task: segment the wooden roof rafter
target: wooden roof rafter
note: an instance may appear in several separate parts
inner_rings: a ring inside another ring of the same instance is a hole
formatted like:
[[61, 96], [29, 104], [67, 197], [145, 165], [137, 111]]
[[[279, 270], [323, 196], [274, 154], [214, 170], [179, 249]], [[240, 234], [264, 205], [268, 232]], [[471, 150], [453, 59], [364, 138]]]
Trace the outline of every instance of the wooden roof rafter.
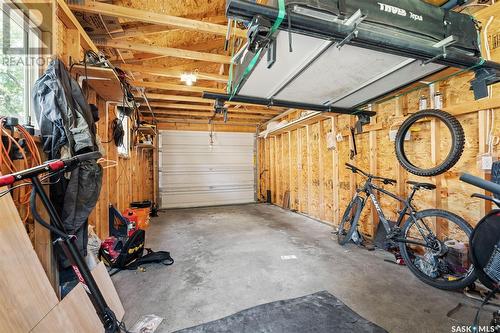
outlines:
[[[164, 109], [189, 110], [213, 111], [213, 106], [209, 105], [195, 105], [185, 104], [165, 103], [151, 102], [150, 100], [149, 105], [152, 107]], [[276, 110], [262, 110], [256, 109], [236, 108], [232, 107], [227, 109], [231, 113], [248, 114], [253, 114], [264, 117], [271, 117], [279, 114], [282, 111]]]
[[[146, 94], [149, 101], [157, 101], [182, 102], [196, 103], [213, 105], [214, 101], [210, 99], [205, 99], [201, 97], [194, 96], [167, 94], [150, 93], [146, 93]], [[230, 109], [234, 111], [275, 115], [276, 115], [286, 110], [286, 108], [272, 107], [264, 107], [257, 105], [245, 103], [226, 101], [225, 104], [234, 107]], [[139, 95], [135, 95], [135, 97], [140, 99], [143, 97]]]
[[[180, 78], [181, 74], [187, 72], [180, 70], [171, 70], [165, 67], [159, 66], [151, 66], [128, 64], [125, 64], [118, 66], [123, 70], [142, 73], [158, 76], [173, 78]], [[210, 73], [196, 72], [197, 79], [202, 80], [207, 80], [220, 82], [225, 83], [228, 81], [228, 76]]]
[[103, 47], [136, 51], [170, 57], [174, 57], [193, 60], [229, 64], [231, 61], [231, 57], [224, 55], [187, 50], [177, 48], [161, 47], [138, 43], [121, 41], [99, 39], [95, 41], [96, 45]]
[[[145, 23], [145, 25], [143, 26], [125, 29], [123, 32], [112, 33], [112, 39], [120, 39], [140, 37], [146, 36], [163, 33], [168, 33], [183, 30], [179, 29], [157, 24]], [[201, 18], [200, 21], [204, 22], [208, 22], [216, 24], [224, 24], [228, 21], [225, 15], [219, 15], [215, 16], [206, 18]]]
[[[162, 110], [153, 108], [153, 113], [154, 111], [155, 116], [162, 115], [180, 116], [193, 117], [206, 117], [208, 118], [213, 117], [214, 113], [213, 111], [200, 111], [178, 110]], [[266, 116], [249, 115], [243, 114], [234, 113], [228, 112], [228, 119], [244, 119], [259, 122], [266, 121], [272, 117]], [[144, 110], [143, 112], [146, 113], [150, 111]]]
[[[87, 1], [83, 5], [71, 4], [69, 6], [72, 10], [76, 11], [130, 19], [161, 25], [215, 34], [226, 36], [227, 26], [185, 18], [163, 14], [153, 12], [139, 9], [130, 8], [94, 1]], [[246, 32], [241, 29], [237, 29], [233, 33], [239, 37], [246, 37]]]
[[196, 86], [181, 85], [168, 83], [157, 82], [153, 82], [139, 81], [136, 80], [131, 82], [132, 86], [139, 87], [163, 90], [179, 91], [204, 93], [204, 91], [224, 93], [224, 89], [210, 87]]
[[208, 124], [210, 119], [215, 123], [219, 122], [220, 123], [224, 123], [229, 125], [234, 124], [243, 124], [255, 126], [259, 125], [261, 121], [255, 121], [244, 119], [234, 119], [229, 117], [226, 123], [221, 116], [216, 116], [215, 118], [211, 117], [203, 117], [199, 116], [191, 117], [179, 116], [171, 115], [165, 114], [167, 115], [157, 114], [155, 112], [155, 118], [160, 122], [175, 122], [198, 123], [203, 123]]

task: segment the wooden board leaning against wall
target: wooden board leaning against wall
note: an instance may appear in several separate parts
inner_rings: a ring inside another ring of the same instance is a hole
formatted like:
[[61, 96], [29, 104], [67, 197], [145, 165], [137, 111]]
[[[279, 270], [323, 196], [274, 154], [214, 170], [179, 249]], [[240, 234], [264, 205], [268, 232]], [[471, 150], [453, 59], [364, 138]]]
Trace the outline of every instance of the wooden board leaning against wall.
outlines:
[[[131, 201], [155, 200], [158, 188], [155, 184], [154, 167], [157, 156], [157, 148], [149, 149], [132, 147], [128, 157], [118, 155], [117, 147], [111, 142], [103, 144], [106, 154], [105, 158], [117, 163], [114, 167], [105, 168], [103, 178], [102, 188], [99, 200], [89, 219], [89, 223], [94, 226], [97, 234], [102, 239], [108, 236], [108, 207], [111, 202], [120, 212], [128, 207]], [[58, 9], [53, 32], [53, 41], [55, 55], [63, 61], [69, 69], [71, 62], [77, 62], [83, 59], [84, 50], [95, 48], [80, 26], [75, 25], [76, 19], [63, 0], [57, 0]], [[53, 287], [57, 289], [57, 276], [52, 254], [52, 242], [46, 229], [30, 219], [29, 223], [32, 228], [27, 228], [36, 253]], [[100, 120], [97, 124], [98, 132], [102, 142], [108, 141], [111, 136], [111, 123], [116, 118], [115, 109], [116, 103], [107, 105], [106, 101], [99, 97], [98, 93], [89, 89], [87, 93], [89, 102], [97, 105], [99, 109]], [[41, 208], [41, 216], [47, 217]], [[7, 171], [0, 167], [1, 171], [5, 173]]]
[[[291, 209], [333, 225], [337, 225], [345, 208], [362, 178], [353, 174], [343, 166], [347, 161], [370, 173], [399, 180], [397, 186], [382, 186], [402, 196], [407, 196], [409, 188], [405, 181], [410, 180], [431, 182], [437, 185], [437, 191], [420, 191], [414, 201], [418, 209], [435, 208], [447, 209], [463, 217], [473, 226], [492, 206], [469, 196], [479, 190], [458, 180], [459, 173], [465, 171], [481, 177], [489, 178], [489, 174], [483, 172], [477, 165], [477, 156], [487, 151], [488, 111], [481, 109], [485, 106], [500, 109], [500, 102], [474, 101], [469, 82], [474, 76], [466, 72], [434, 84], [435, 90], [443, 94], [444, 110], [456, 116], [463, 126], [467, 139], [464, 153], [457, 165], [443, 175], [430, 178], [417, 177], [405, 171], [399, 164], [394, 152], [394, 143], [389, 140], [389, 130], [398, 128], [405, 116], [418, 111], [420, 96], [426, 96], [430, 101], [430, 88], [422, 88], [398, 97], [398, 92], [374, 102], [371, 108], [378, 113], [360, 135], [355, 135], [358, 154], [352, 161], [349, 156], [351, 148], [349, 133], [355, 117], [325, 114], [310, 121], [259, 140], [259, 200], [266, 201], [266, 190], [271, 190], [273, 204], [283, 207], [283, 195], [289, 190]], [[438, 135], [446, 130], [433, 127], [423, 124], [414, 141], [417, 160], [430, 160], [434, 154], [447, 154], [445, 148], [449, 142], [449, 137]], [[496, 4], [480, 12], [477, 17], [484, 24], [492, 16], [497, 16], [488, 29], [492, 60], [500, 61], [500, 46], [492, 42], [500, 37], [500, 5]], [[378, 223], [370, 202], [360, 221], [362, 232], [373, 236]], [[388, 218], [395, 221], [399, 204], [392, 199], [380, 196], [382, 207]], [[326, 140], [328, 132], [341, 135], [343, 140], [336, 143], [336, 149], [328, 150]], [[302, 112], [298, 111], [283, 118], [290, 122], [299, 118]], [[433, 138], [431, 145], [419, 143], [422, 137]], [[493, 98], [500, 93], [500, 88], [497, 84], [493, 89]], [[495, 123], [500, 124], [500, 110], [496, 110]], [[494, 127], [494, 135], [500, 136], [500, 126]]]

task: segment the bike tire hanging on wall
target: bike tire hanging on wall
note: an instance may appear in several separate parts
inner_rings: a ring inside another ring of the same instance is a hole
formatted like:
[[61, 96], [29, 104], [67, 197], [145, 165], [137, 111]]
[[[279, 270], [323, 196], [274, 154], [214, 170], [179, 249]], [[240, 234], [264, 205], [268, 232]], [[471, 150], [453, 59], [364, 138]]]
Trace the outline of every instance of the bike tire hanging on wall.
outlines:
[[[397, 133], [395, 141], [395, 150], [397, 158], [402, 167], [411, 173], [420, 176], [434, 176], [442, 174], [452, 168], [459, 160], [464, 150], [465, 144], [465, 137], [463, 128], [457, 119], [449, 113], [436, 109], [429, 109], [420, 111], [408, 117], [402, 124]], [[427, 169], [416, 166], [411, 162], [405, 152], [404, 142], [408, 132], [413, 125], [424, 118], [437, 120], [444, 124], [449, 129], [451, 136], [451, 147], [449, 153], [443, 161], [437, 165]]]

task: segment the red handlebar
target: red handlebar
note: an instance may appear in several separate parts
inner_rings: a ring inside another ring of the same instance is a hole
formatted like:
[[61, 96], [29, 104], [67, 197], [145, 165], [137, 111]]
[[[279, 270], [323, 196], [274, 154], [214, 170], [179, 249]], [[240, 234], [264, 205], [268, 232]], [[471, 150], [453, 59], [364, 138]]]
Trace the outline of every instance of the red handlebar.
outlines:
[[41, 165], [37, 166], [11, 174], [0, 176], [0, 187], [11, 185], [15, 182], [18, 181], [38, 176], [40, 174], [47, 172], [53, 172], [62, 170], [66, 168], [71, 171], [73, 166], [74, 167], [78, 166], [81, 162], [94, 159], [95, 160], [99, 159], [101, 155], [98, 151], [79, 155], [67, 159], [63, 159], [52, 161], [47, 162]]
[[13, 184], [15, 181], [15, 177], [12, 175], [7, 175], [3, 176], [0, 176], [0, 187], [1, 187]]

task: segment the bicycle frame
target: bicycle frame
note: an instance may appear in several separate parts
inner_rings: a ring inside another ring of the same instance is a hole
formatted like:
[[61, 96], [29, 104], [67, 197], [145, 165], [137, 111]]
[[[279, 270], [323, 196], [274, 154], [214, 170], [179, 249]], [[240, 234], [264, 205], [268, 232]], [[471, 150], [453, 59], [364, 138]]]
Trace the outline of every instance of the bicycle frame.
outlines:
[[[414, 188], [408, 198], [404, 199], [372, 183], [372, 178], [368, 177], [363, 187], [358, 189], [356, 194], [358, 197], [361, 192], [366, 194], [367, 198], [360, 197], [362, 200], [362, 208], [363, 210], [367, 199], [370, 198], [377, 212], [379, 219], [387, 233], [389, 239], [399, 243], [409, 243], [423, 246], [431, 248], [427, 243], [410, 240], [400, 237], [399, 232], [399, 228], [403, 222], [405, 216], [409, 216], [414, 222], [421, 235], [425, 239], [424, 233], [422, 228], [414, 216], [416, 212], [416, 208], [411, 203], [417, 190], [418, 189]], [[403, 208], [399, 213], [398, 218], [394, 227], [391, 226], [385, 215], [375, 194], [375, 192], [380, 192], [394, 199], [403, 204]], [[433, 232], [423, 223], [428, 232]]]

